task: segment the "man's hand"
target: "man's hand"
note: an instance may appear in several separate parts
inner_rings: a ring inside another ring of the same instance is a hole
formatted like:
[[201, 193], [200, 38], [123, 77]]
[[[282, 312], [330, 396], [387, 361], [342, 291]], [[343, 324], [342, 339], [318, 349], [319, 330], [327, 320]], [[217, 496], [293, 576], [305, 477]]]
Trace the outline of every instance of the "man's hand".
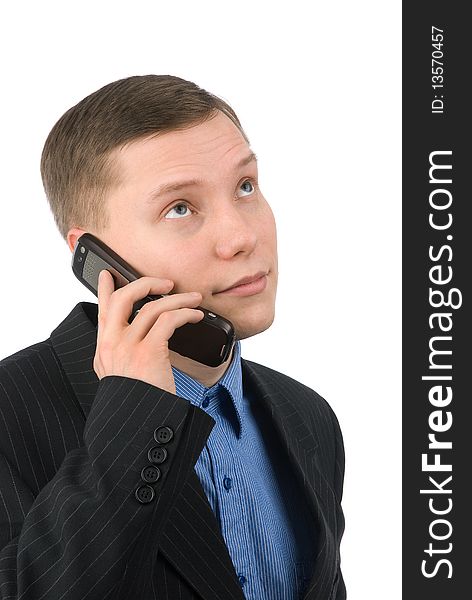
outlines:
[[202, 294], [195, 292], [174, 294], [157, 300], [148, 302], [141, 308], [131, 324], [128, 323], [134, 303], [150, 294], [168, 294], [174, 284], [171, 280], [149, 277], [142, 277], [115, 291], [112, 274], [106, 270], [102, 270], [99, 275], [98, 294], [99, 307], [97, 344], [93, 367], [99, 379], [109, 375], [124, 376], [144, 381], [174, 394], [176, 390], [169, 355], [168, 341], [176, 329], [186, 323], [197, 323], [204, 317], [204, 313], [191, 307], [198, 306], [202, 299]]

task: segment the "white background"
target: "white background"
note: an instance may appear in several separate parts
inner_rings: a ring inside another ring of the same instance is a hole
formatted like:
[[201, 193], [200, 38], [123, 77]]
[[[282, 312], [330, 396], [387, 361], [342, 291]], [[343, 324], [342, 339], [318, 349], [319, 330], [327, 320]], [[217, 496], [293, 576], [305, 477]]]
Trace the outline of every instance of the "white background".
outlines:
[[40, 150], [50, 129], [65, 110], [106, 83], [132, 74], [173, 74], [191, 80], [228, 101], [236, 111], [259, 159], [261, 188], [273, 209], [278, 224], [279, 282], [276, 321], [268, 331], [242, 343], [243, 356], [279, 370], [312, 387], [328, 400], [341, 422], [346, 450], [344, 505], [346, 528], [341, 548], [343, 571], [350, 600], [379, 600], [396, 600], [401, 596], [400, 363], [400, 95], [400, 3], [367, 1], [309, 2], [226, 2], [205, 0], [186, 2], [59, 2], [54, 1], [2, 3], [0, 48], [2, 65], [0, 247], [2, 261], [0, 358], [48, 337], [79, 300], [97, 301], [72, 275], [69, 250], [56, 229], [42, 189], [39, 171]]

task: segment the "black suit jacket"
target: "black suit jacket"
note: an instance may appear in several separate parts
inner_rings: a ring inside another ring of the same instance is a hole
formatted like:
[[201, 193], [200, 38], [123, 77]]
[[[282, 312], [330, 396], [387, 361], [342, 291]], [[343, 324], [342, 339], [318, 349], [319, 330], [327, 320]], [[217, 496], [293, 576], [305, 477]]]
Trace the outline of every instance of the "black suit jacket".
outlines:
[[[139, 380], [120, 376], [97, 377], [92, 367], [96, 346], [97, 304], [80, 302], [48, 338], [0, 361], [0, 599], [43, 600], [170, 599], [245, 600], [221, 531], [193, 468], [215, 423], [205, 412], [182, 398]], [[250, 386], [273, 425], [293, 471], [293, 482], [304, 496], [317, 529], [318, 548], [316, 562], [304, 596], [306, 600], [344, 600], [345, 589], [340, 570], [339, 546], [345, 523], [340, 506], [344, 469], [344, 451], [338, 421], [327, 403], [311, 389], [285, 375], [242, 358], [243, 386]], [[155, 497], [148, 503], [139, 503], [134, 491], [144, 485], [141, 471], [151, 463], [147, 452], [156, 445], [153, 432], [160, 427], [169, 427], [174, 436], [165, 445], [169, 457], [160, 465], [161, 477], [151, 486]]]

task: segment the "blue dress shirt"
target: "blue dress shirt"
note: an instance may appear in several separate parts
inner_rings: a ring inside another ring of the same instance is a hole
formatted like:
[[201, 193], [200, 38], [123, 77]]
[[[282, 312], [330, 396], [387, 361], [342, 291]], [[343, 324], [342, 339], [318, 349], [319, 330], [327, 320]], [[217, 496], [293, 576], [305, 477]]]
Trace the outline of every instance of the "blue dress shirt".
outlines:
[[269, 421], [265, 419], [257, 399], [252, 397], [248, 390], [243, 390], [240, 341], [236, 341], [231, 364], [218, 382], [209, 388], [172, 366], [176, 388], [176, 393], [207, 412], [216, 422], [195, 466], [195, 470], [218, 522], [245, 596], [249, 600], [299, 600], [312, 573], [316, 551], [316, 542], [306, 506], [286, 457], [282, 452], [282, 445]]

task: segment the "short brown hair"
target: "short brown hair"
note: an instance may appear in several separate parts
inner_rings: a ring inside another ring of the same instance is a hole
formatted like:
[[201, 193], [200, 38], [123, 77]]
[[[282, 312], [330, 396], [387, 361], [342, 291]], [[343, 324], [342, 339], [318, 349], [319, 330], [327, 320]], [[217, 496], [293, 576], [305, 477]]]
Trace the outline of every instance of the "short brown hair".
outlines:
[[88, 96], [67, 111], [53, 127], [46, 140], [41, 157], [41, 174], [47, 198], [57, 226], [63, 238], [67, 241], [67, 234], [71, 227], [94, 228], [98, 233], [108, 225], [108, 217], [104, 201], [106, 191], [119, 180], [109, 156], [113, 150], [139, 138], [184, 129], [204, 122], [215, 116], [220, 111], [230, 118], [248, 141], [234, 110], [222, 99], [201, 88], [194, 83], [172, 75], [145, 75], [125, 78], [106, 85]]

